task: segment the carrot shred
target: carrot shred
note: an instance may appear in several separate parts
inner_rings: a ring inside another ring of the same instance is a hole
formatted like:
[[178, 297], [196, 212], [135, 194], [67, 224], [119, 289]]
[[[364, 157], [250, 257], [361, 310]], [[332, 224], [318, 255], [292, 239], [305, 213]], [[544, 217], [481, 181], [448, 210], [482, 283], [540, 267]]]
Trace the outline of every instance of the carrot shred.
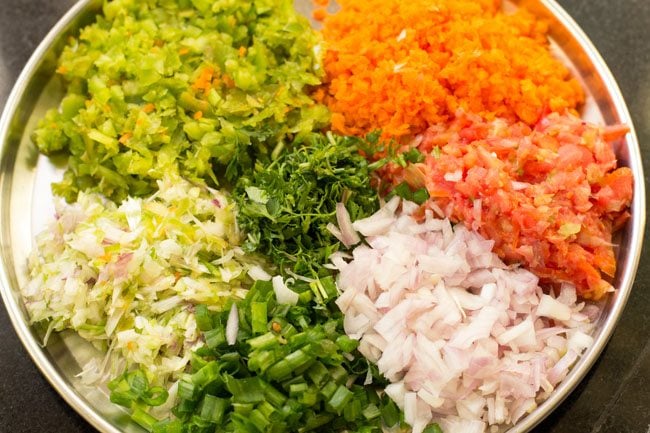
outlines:
[[203, 68], [199, 76], [195, 81], [192, 86], [193, 89], [198, 91], [202, 90], [206, 92], [210, 89], [213, 77], [215, 71], [212, 66], [208, 66]]
[[132, 136], [133, 135], [131, 132], [127, 132], [123, 134], [122, 134], [118, 141], [122, 144], [126, 144]]
[[327, 16], [328, 15], [326, 10], [322, 8], [321, 8], [314, 10], [312, 14], [313, 18], [317, 21], [324, 21]]
[[584, 100], [583, 90], [564, 65], [551, 54], [547, 37], [548, 25], [521, 7], [514, 15], [501, 12], [501, 0], [366, 0], [340, 0], [341, 11], [325, 19], [323, 34], [328, 47], [324, 61], [327, 76], [326, 91], [320, 100], [327, 103], [332, 112], [344, 117], [333, 126], [337, 132], [348, 134], [362, 134], [381, 129], [386, 137], [402, 137], [420, 133], [431, 125], [450, 120], [458, 109], [479, 114], [489, 119], [499, 117], [532, 125], [549, 112], [561, 112], [578, 107]]
[[196, 120], [201, 120], [199, 119], [203, 118], [203, 113], [202, 111], [198, 111], [193, 115], [193, 119]]
[[229, 75], [225, 74], [222, 77], [222, 81], [228, 88], [232, 88], [235, 87], [235, 83], [234, 81]]

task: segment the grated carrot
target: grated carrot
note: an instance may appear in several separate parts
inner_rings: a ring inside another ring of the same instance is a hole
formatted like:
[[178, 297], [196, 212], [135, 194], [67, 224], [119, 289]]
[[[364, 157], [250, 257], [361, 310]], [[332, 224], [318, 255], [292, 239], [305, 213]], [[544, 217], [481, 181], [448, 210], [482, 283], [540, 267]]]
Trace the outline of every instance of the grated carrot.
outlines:
[[326, 10], [322, 8], [320, 8], [313, 11], [312, 15], [315, 21], [324, 21], [327, 16], [328, 15]]
[[222, 82], [227, 86], [225, 87], [231, 88], [235, 87], [235, 83], [234, 81], [229, 75], [225, 74], [222, 77]]
[[213, 77], [215, 71], [213, 67], [209, 66], [203, 68], [199, 76], [193, 84], [192, 87], [196, 90], [202, 90], [207, 92], [210, 88]]
[[155, 105], [152, 103], [147, 103], [143, 108], [143, 112], [148, 114], [153, 112], [155, 109]]
[[203, 113], [202, 111], [198, 111], [193, 115], [193, 119], [196, 120], [201, 120], [199, 119], [203, 118]]
[[514, 15], [501, 12], [501, 0], [369, 0], [362, 2], [354, 0], [340, 0], [341, 10], [325, 19], [323, 34], [328, 47], [325, 57], [327, 84], [319, 99], [326, 102], [333, 113], [333, 127], [338, 133], [361, 134], [381, 128], [385, 136], [400, 137], [422, 132], [430, 125], [450, 120], [458, 109], [480, 114], [489, 119], [501, 117], [511, 120], [521, 120], [531, 125], [547, 113], [574, 109], [583, 102], [584, 95], [579, 83], [571, 77], [569, 70], [550, 53], [547, 37], [548, 25], [521, 8]]
[[126, 132], [119, 138], [118, 142], [122, 144], [126, 144], [133, 135], [131, 132]]

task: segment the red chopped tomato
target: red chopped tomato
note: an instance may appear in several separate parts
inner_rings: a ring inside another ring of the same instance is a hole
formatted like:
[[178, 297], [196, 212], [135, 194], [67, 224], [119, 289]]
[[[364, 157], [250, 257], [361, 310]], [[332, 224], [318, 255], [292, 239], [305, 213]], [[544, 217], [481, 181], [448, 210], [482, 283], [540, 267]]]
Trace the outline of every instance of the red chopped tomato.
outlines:
[[[415, 141], [417, 148], [426, 156], [424, 162], [405, 167], [390, 166], [384, 170], [384, 177], [395, 184], [405, 181], [417, 188], [426, 186], [431, 197], [428, 205], [442, 209], [452, 220], [463, 223], [495, 241], [495, 251], [508, 263], [521, 263], [550, 283], [569, 282], [574, 284], [583, 298], [598, 299], [612, 289], [608, 280], [615, 275], [616, 265], [611, 236], [627, 219], [633, 191], [633, 178], [631, 170], [625, 167], [618, 168], [612, 145], [606, 140], [620, 138], [628, 130], [621, 126], [602, 128], [586, 123], [574, 115], [553, 113], [544, 117], [532, 128], [522, 123], [510, 123], [500, 119], [488, 121], [474, 115], [459, 113], [455, 120], [446, 125], [434, 125]], [[475, 207], [478, 202], [480, 206], [478, 215]]]

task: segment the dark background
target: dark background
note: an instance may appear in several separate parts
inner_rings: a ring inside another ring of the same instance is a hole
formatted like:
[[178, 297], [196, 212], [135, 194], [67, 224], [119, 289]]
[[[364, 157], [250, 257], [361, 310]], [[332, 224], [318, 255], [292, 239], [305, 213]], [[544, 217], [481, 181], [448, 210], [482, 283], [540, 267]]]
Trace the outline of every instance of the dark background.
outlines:
[[[608, 346], [593, 369], [562, 406], [533, 432], [574, 433], [650, 433], [650, 262], [645, 255], [645, 248], [633, 292], [618, 326]], [[650, 173], [649, 157], [650, 145], [650, 0], [558, 0], [587, 33], [610, 67], [622, 90], [636, 126], [646, 173]], [[89, 432], [95, 431], [63, 401], [35, 367], [14, 332], [4, 308], [0, 307], [0, 433]], [[32, 51], [58, 19], [73, 4], [73, 0], [0, 0], [0, 110], [4, 105], [12, 85]]]

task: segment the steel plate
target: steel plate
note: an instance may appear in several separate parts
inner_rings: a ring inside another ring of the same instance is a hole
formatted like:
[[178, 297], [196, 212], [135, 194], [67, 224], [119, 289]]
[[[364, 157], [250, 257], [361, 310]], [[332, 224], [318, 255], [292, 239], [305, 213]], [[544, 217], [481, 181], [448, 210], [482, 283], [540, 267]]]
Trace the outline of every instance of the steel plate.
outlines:
[[[86, 361], [99, 354], [87, 343], [72, 333], [54, 335], [45, 348], [41, 346], [42, 336], [30, 326], [18, 290], [26, 282], [26, 258], [32, 246], [33, 237], [51, 213], [49, 182], [58, 175], [57, 168], [40, 156], [29, 138], [36, 122], [49, 108], [56, 106], [64, 91], [59, 81], [53, 77], [57, 59], [68, 36], [76, 34], [80, 28], [91, 22], [101, 8], [101, 0], [81, 0], [62, 18], [36, 50], [20, 76], [7, 102], [0, 124], [0, 292], [17, 333], [39, 369], [66, 401], [92, 425], [104, 433], [143, 432], [140, 428], [132, 423], [124, 411], [109, 402], [105, 389], [83, 386], [75, 376]], [[617, 256], [619, 267], [614, 283], [617, 291], [602, 304], [604, 312], [597, 326], [594, 345], [585, 353], [551, 397], [508, 431], [516, 433], [529, 431], [556, 407], [582, 379], [601, 353], [612, 333], [631, 291], [640, 256], [645, 222], [645, 205], [644, 178], [639, 147], [630, 116], [618, 86], [598, 52], [577, 25], [558, 4], [550, 0], [521, 0], [505, 5], [511, 7], [522, 5], [549, 21], [553, 50], [568, 63], [589, 93], [583, 112], [585, 119], [611, 124], [622, 123], [630, 126], [630, 133], [617, 145], [616, 152], [621, 164], [631, 168], [636, 180], [630, 221], [618, 238]], [[297, 0], [296, 5], [301, 12], [309, 14], [312, 2], [308, 0]]]

